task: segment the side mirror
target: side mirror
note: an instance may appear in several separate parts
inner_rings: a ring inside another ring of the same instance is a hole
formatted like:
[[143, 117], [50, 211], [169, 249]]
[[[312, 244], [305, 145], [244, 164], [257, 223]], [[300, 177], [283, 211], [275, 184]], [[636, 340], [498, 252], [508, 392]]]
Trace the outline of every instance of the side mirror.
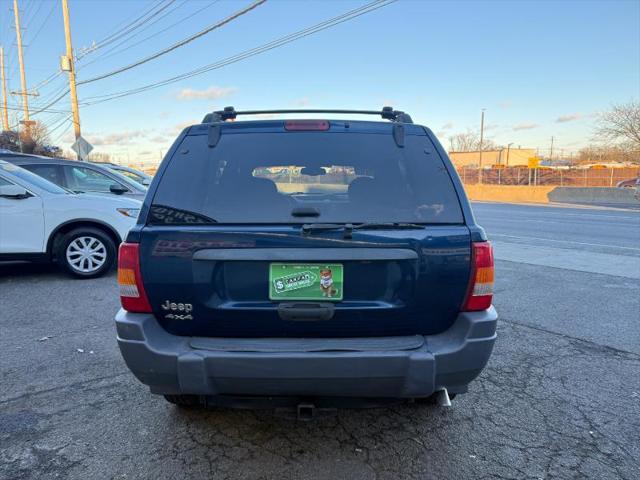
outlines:
[[142, 185], [145, 186], [149, 186], [151, 182], [151, 179], [145, 178], [142, 181]]
[[127, 188], [119, 184], [111, 184], [109, 190], [113, 193], [119, 195], [123, 194], [129, 191]]
[[16, 185], [4, 185], [0, 187], [0, 197], [8, 198], [13, 199], [24, 199], [32, 196], [25, 188]]

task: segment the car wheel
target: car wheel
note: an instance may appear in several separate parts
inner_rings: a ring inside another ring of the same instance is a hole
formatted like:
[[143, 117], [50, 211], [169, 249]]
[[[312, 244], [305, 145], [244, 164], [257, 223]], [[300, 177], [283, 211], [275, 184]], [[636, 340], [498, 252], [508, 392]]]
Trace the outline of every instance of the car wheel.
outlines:
[[193, 408], [201, 406], [200, 398], [196, 395], [164, 395], [165, 400], [179, 407], [184, 408]]
[[59, 244], [56, 256], [57, 260], [66, 271], [72, 275], [81, 278], [93, 278], [101, 276], [112, 267], [116, 258], [117, 252], [115, 243], [104, 231], [94, 228], [87, 227], [75, 229], [65, 234]]

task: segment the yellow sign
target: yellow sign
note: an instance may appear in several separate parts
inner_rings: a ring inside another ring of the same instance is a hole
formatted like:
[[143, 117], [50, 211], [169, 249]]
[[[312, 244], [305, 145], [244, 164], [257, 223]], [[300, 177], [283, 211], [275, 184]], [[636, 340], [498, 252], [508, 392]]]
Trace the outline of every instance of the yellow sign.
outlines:
[[528, 160], [528, 168], [530, 168], [534, 169], [539, 167], [539, 158], [535, 157], [529, 157]]

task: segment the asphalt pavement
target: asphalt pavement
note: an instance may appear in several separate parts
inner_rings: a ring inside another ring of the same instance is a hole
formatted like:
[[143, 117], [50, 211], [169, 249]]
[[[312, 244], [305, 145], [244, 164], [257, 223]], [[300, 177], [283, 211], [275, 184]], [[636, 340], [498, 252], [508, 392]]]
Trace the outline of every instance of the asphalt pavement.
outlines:
[[640, 213], [615, 210], [491, 204], [474, 204], [475, 214], [495, 244], [497, 278], [495, 304], [501, 316], [495, 352], [483, 374], [449, 408], [402, 405], [366, 410], [345, 410], [304, 423], [270, 411], [182, 411], [151, 394], [127, 371], [117, 348], [112, 318], [119, 305], [114, 275], [87, 281], [71, 280], [51, 266], [0, 263], [0, 479], [94, 478], [335, 479], [470, 479], [481, 478], [546, 479], [556, 478], [633, 479], [640, 478], [640, 276], [637, 268], [640, 257]]

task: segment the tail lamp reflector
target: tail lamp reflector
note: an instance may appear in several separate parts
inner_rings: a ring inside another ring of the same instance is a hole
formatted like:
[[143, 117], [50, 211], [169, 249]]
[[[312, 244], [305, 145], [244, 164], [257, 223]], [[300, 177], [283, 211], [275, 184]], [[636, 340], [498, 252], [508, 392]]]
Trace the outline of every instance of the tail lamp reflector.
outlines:
[[144, 288], [140, 269], [139, 250], [139, 245], [131, 243], [122, 243], [119, 248], [118, 263], [118, 280], [121, 304], [124, 309], [130, 312], [143, 313], [148, 313], [152, 311]]
[[491, 306], [493, 294], [494, 276], [494, 261], [492, 247], [489, 242], [474, 242], [472, 245], [472, 268], [469, 289], [463, 311], [475, 311], [486, 310]]

